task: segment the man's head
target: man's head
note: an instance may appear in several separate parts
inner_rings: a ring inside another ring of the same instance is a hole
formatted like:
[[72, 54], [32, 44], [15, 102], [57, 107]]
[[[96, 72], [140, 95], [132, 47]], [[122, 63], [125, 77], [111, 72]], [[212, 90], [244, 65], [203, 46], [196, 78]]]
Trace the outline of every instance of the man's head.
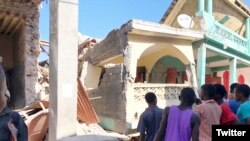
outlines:
[[239, 84], [238, 83], [234, 83], [230, 85], [230, 94], [229, 98], [232, 99], [236, 98], [235, 97], [235, 94], [236, 88]]
[[145, 98], [146, 102], [150, 105], [156, 105], [157, 103], [157, 98], [155, 94], [156, 93], [150, 92], [148, 92], [145, 96]]
[[2, 67], [0, 63], [0, 111], [1, 113], [3, 108], [6, 104], [6, 96], [5, 95], [7, 91], [6, 80], [6, 79], [3, 68]]
[[224, 86], [220, 84], [215, 84], [214, 87], [215, 85], [216, 93], [215, 91], [214, 99], [215, 101], [219, 101], [223, 100], [223, 99], [227, 94], [227, 92]]
[[209, 84], [206, 84], [202, 85], [200, 90], [199, 93], [201, 99], [204, 100], [209, 100], [213, 99], [214, 95], [216, 91], [215, 87], [213, 86], [215, 85]]
[[233, 94], [234, 94], [235, 88], [240, 84], [236, 83], [234, 83], [230, 85], [230, 93]]
[[190, 106], [191, 106], [195, 103], [196, 97], [194, 90], [191, 88], [186, 88], [182, 89], [180, 96], [180, 99], [181, 103], [185, 103]]
[[245, 84], [241, 84], [240, 86], [239, 84], [236, 88], [236, 100], [241, 102], [245, 102], [244, 101], [249, 99], [250, 91], [250, 90], [249, 86]]

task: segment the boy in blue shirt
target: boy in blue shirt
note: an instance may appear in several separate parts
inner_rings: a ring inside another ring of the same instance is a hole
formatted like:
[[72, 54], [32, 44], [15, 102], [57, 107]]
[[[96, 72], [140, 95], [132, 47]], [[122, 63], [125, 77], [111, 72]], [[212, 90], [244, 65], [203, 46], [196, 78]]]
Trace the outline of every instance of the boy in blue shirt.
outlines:
[[153, 141], [154, 137], [160, 126], [160, 123], [162, 118], [162, 114], [163, 110], [157, 106], [157, 98], [155, 94], [151, 92], [150, 92], [145, 95], [145, 99], [148, 104], [148, 108], [141, 114], [137, 129], [140, 134], [140, 141]]
[[239, 84], [237, 83], [233, 83], [232, 85], [231, 83], [230, 90], [230, 96], [228, 104], [230, 108], [234, 113], [235, 114], [237, 114], [237, 111], [240, 105], [240, 102], [237, 102], [235, 98], [235, 94], [236, 88]]
[[250, 126], [250, 100], [249, 102], [250, 89], [248, 85], [243, 84], [236, 87], [236, 100], [240, 102], [241, 102], [241, 104], [237, 112], [237, 115], [239, 119], [242, 124], [249, 124]]

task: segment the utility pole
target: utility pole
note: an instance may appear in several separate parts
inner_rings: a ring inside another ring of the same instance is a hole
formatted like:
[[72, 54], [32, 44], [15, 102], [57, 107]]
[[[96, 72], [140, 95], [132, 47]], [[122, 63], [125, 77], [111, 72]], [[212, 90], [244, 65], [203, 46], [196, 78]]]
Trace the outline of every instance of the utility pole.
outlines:
[[77, 70], [78, 58], [77, 60], [78, 52], [78, 39], [77, 35], [78, 31], [78, 0], [51, 0], [50, 3], [50, 54], [49, 58], [50, 66], [50, 87], [49, 122], [49, 141], [57, 141], [65, 137], [74, 136], [76, 135], [77, 117]]

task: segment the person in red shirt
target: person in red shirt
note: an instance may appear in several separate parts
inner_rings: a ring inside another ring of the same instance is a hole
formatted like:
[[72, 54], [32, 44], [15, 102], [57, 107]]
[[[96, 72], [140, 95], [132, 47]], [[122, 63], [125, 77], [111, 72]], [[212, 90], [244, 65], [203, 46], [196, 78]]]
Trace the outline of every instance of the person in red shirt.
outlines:
[[220, 121], [221, 126], [222, 125], [239, 124], [240, 124], [240, 123], [237, 117], [230, 108], [227, 104], [227, 103], [224, 102], [223, 99], [227, 93], [227, 92], [224, 86], [220, 84], [215, 84], [216, 92], [214, 96], [214, 99], [219, 106], [220, 104], [221, 110], [222, 108], [222, 113]]

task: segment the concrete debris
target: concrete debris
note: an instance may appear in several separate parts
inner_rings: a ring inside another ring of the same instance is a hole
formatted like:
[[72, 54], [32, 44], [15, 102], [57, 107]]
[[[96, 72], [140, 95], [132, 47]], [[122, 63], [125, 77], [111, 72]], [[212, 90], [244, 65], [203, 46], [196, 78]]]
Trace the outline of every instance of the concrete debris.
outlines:
[[84, 135], [99, 134], [107, 134], [107, 132], [101, 127], [97, 124], [91, 124], [87, 125], [86, 123], [78, 123], [77, 128], [77, 134], [80, 135]]
[[100, 137], [105, 137], [109, 139], [111, 139], [115, 141], [115, 140], [120, 141], [118, 140], [128, 141], [130, 138], [128, 136], [121, 134], [120, 134], [113, 132], [109, 132], [105, 131], [102, 127], [97, 124], [90, 124], [88, 125], [84, 123], [79, 123], [77, 127], [77, 135], [84, 135], [85, 139], [86, 137], [88, 138], [95, 139], [93, 138], [98, 139]]
[[87, 51], [88, 53], [89, 49], [91, 49], [99, 42], [95, 39], [91, 38], [89, 38], [85, 39], [80, 45], [79, 43], [78, 52], [78, 76], [80, 77], [82, 72], [83, 64], [87, 56]]
[[49, 70], [47, 68], [39, 66], [38, 75], [38, 84], [36, 86], [38, 97], [41, 100], [49, 101]]
[[[78, 116], [77, 133], [78, 137], [68, 138], [62, 139], [68, 141], [72, 140], [76, 141], [78, 140], [99, 141], [129, 141], [131, 137], [121, 134], [104, 130], [97, 122], [91, 123], [89, 123], [83, 120], [81, 123]], [[49, 61], [45, 60], [47, 61], [44, 61], [39, 63], [38, 76], [38, 82], [37, 86], [38, 96], [40, 100], [44, 100], [49, 101]], [[78, 37], [85, 41], [80, 44], [79, 43], [78, 54], [78, 75], [81, 76], [81, 73], [84, 61], [86, 61], [87, 54], [91, 48], [92, 49], [96, 44], [100, 44], [98, 40], [87, 37]], [[111, 64], [107, 66], [105, 66], [107, 70], [107, 73], [112, 70], [108, 70], [110, 69], [114, 69], [114, 73], [117, 74], [118, 78], [122, 79], [123, 75], [123, 73], [121, 73], [124, 68], [120, 65], [115, 64]], [[113, 76], [109, 76], [112, 80], [116, 77], [112, 75]], [[84, 112], [80, 112], [80, 113], [85, 114]], [[120, 90], [120, 87], [116, 88]], [[121, 128], [122, 125], [117, 128]], [[79, 107], [84, 106], [83, 104]], [[86, 107], [86, 103], [85, 101], [85, 105]], [[110, 77], [115, 77], [113, 78]]]

